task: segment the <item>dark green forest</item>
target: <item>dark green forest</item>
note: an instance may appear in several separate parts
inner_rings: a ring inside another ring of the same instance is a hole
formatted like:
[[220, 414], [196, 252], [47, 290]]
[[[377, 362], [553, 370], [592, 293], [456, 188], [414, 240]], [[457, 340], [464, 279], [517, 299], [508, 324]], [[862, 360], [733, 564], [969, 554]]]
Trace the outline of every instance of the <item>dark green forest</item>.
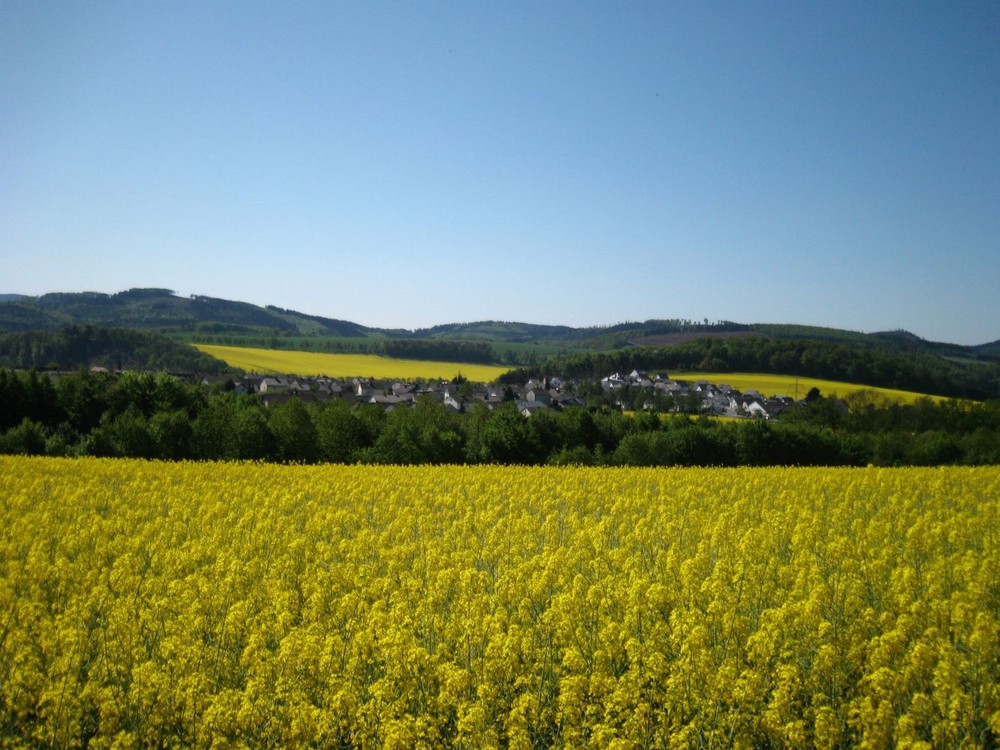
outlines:
[[113, 456], [173, 460], [254, 460], [280, 462], [389, 463], [393, 464], [448, 463], [728, 466], [745, 465], [885, 465], [1000, 464], [1000, 401], [978, 402], [921, 400], [909, 405], [885, 402], [864, 393], [853, 399], [846, 411], [843, 403], [814, 392], [803, 406], [775, 421], [726, 421], [642, 412], [632, 415], [604, 408], [571, 408], [523, 417], [509, 401], [492, 410], [481, 404], [457, 413], [427, 396], [413, 407], [387, 412], [377, 405], [353, 405], [337, 399], [324, 403], [306, 403], [296, 398], [268, 407], [255, 395], [240, 395], [228, 387], [205, 388], [167, 374], [76, 372], [53, 379], [36, 372], [0, 369], [0, 453]]
[[85, 325], [70, 325], [58, 329], [26, 332], [0, 333], [0, 366], [18, 369], [70, 370], [100, 365], [110, 370], [128, 369], [216, 374], [224, 372], [228, 369], [225, 363], [203, 353], [192, 347], [155, 332]]

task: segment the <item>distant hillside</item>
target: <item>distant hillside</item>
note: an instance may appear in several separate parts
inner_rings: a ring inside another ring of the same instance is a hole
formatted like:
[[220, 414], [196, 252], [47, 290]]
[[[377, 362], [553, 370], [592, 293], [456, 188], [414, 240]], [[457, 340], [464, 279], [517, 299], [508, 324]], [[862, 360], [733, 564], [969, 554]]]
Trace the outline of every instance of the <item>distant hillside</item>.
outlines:
[[585, 337], [587, 329], [577, 329], [565, 326], [540, 325], [516, 322], [488, 321], [447, 324], [410, 331], [393, 331], [397, 337], [460, 340], [470, 340], [492, 342], [523, 343], [552, 343], [565, 344], [578, 341]]
[[824, 327], [782, 324], [695, 321], [683, 319], [658, 319], [579, 328], [510, 321], [486, 321], [446, 324], [420, 329], [376, 329], [348, 321], [318, 316], [272, 306], [261, 306], [200, 295], [181, 297], [169, 289], [147, 288], [108, 294], [93, 292], [47, 294], [37, 297], [14, 294], [0, 295], [0, 331], [21, 331], [57, 328], [71, 323], [159, 330], [172, 333], [272, 334], [356, 338], [433, 339], [503, 343], [530, 343], [598, 350], [707, 337], [722, 338], [755, 334], [777, 339], [804, 339], [892, 347], [909, 351], [920, 351], [947, 356], [998, 356], [1000, 341], [973, 347], [927, 341], [904, 330], [868, 334]]
[[982, 357], [1000, 358], [1000, 340], [972, 347], [972, 350]]
[[0, 300], [0, 330], [9, 332], [50, 329], [72, 324], [121, 327], [171, 332], [246, 333], [272, 332], [303, 335], [319, 335], [349, 337], [366, 337], [370, 330], [354, 323], [308, 315], [273, 307], [265, 307], [204, 296], [178, 297], [169, 289], [131, 289], [112, 295], [91, 292], [47, 294], [39, 297], [10, 296], [7, 301]]
[[153, 332], [126, 329], [71, 325], [58, 330], [28, 332], [0, 333], [0, 367], [19, 369], [46, 369], [69, 370], [99, 366], [112, 370], [123, 369], [216, 374], [227, 371], [228, 367], [224, 362], [209, 356], [188, 345], [177, 342], [166, 336]]
[[750, 342], [800, 342], [793, 348], [772, 345], [774, 357], [761, 362], [767, 372], [812, 374], [838, 380], [849, 370], [856, 381], [874, 385], [923, 382], [935, 386], [928, 392], [988, 396], [1000, 392], [995, 382], [1000, 360], [1000, 341], [973, 347], [928, 341], [906, 331], [868, 333], [813, 326], [676, 319], [658, 319], [579, 328], [508, 321], [485, 321], [447, 324], [418, 329], [374, 329], [353, 322], [306, 314], [273, 306], [262, 306], [199, 295], [180, 297], [169, 289], [149, 288], [106, 294], [93, 292], [48, 294], [38, 297], [9, 294], [0, 297], [0, 332], [57, 331], [72, 326], [115, 327], [163, 333], [187, 342], [309, 351], [375, 353], [399, 357], [432, 358], [461, 362], [499, 363], [537, 367], [557, 355], [621, 352], [628, 361], [644, 357], [650, 349], [682, 347], [683, 360], [691, 356], [727, 361], [734, 367], [747, 351], [767, 351], [767, 346]]
[[578, 328], [492, 321], [474, 323], [442, 325], [405, 334], [414, 337], [460, 339], [494, 342], [536, 343], [592, 351], [605, 351], [636, 347], [673, 345], [699, 339], [724, 339], [751, 337], [761, 337], [773, 339], [815, 341], [908, 353], [917, 353], [949, 358], [1000, 362], [1000, 341], [975, 347], [925, 340], [905, 330], [867, 333], [815, 326], [758, 323], [748, 324], [726, 321], [710, 323], [679, 319], [653, 319], [648, 321], [619, 323], [611, 326]]

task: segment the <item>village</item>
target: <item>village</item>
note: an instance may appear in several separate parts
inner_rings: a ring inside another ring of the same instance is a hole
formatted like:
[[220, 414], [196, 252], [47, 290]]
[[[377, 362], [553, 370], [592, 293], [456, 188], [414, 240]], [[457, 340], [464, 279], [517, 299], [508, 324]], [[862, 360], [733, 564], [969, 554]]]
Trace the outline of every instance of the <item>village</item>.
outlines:
[[[540, 411], [580, 407], [605, 407], [625, 411], [636, 410], [709, 415], [736, 418], [773, 419], [801, 403], [790, 396], [778, 394], [767, 396], [756, 390], [740, 390], [724, 384], [715, 384], [705, 380], [674, 380], [664, 373], [651, 374], [635, 369], [627, 374], [615, 373], [596, 381], [565, 380], [555, 376], [529, 380], [522, 385], [473, 383], [466, 381], [402, 381], [361, 378], [338, 379], [326, 377], [308, 377], [247, 375], [227, 383], [240, 394], [258, 394], [266, 407], [296, 399], [307, 403], [326, 402], [337, 399], [353, 405], [369, 404], [381, 406], [387, 411], [414, 405], [420, 398], [429, 398], [457, 412], [464, 412], [481, 403], [491, 410], [502, 403], [513, 401], [519, 413], [527, 417]], [[225, 380], [204, 378], [201, 385], [208, 386]]]

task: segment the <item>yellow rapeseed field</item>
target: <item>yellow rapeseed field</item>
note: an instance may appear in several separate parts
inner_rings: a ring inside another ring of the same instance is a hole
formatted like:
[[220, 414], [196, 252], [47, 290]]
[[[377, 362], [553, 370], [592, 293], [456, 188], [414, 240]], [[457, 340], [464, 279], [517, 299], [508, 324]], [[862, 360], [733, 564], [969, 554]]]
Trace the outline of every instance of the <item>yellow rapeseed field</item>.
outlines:
[[369, 377], [380, 379], [450, 380], [459, 375], [476, 382], [492, 382], [509, 369], [505, 367], [466, 363], [441, 362], [392, 358], [368, 354], [335, 354], [196, 344], [196, 348], [233, 366], [250, 372], [307, 376], [326, 376], [338, 378]]
[[294, 466], [0, 457], [0, 744], [11, 747], [253, 747], [682, 748], [989, 747], [1000, 734], [1000, 468], [884, 469], [591, 469], [585, 468]]
[[[669, 372], [670, 377], [674, 379], [695, 381], [704, 380], [717, 385], [728, 385], [739, 390], [756, 389], [766, 396], [783, 395], [803, 399], [811, 388], [817, 387], [823, 396], [835, 396], [844, 398], [863, 390], [872, 392], [892, 401], [911, 403], [920, 398], [924, 398], [925, 394], [886, 388], [882, 388], [813, 378], [770, 374], [702, 372]], [[930, 397], [940, 401], [940, 397]]]

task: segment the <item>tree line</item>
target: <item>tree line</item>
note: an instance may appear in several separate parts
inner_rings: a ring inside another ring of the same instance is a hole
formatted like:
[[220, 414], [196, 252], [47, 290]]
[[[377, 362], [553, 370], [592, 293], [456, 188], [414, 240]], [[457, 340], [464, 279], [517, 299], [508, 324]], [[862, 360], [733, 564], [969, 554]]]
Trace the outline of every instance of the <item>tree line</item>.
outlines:
[[458, 413], [427, 396], [413, 406], [387, 412], [379, 406], [334, 400], [308, 404], [297, 398], [267, 408], [260, 398], [223, 387], [207, 389], [166, 374], [99, 374], [82, 371], [52, 379], [32, 371], [0, 370], [0, 453], [113, 456], [173, 460], [249, 460], [314, 463], [318, 462], [416, 464], [461, 463], [727, 466], [746, 465], [868, 465], [1000, 464], [1000, 403], [936, 402], [926, 399], [911, 405], [886, 402], [867, 392], [856, 395], [846, 411], [842, 402], [815, 394], [807, 403], [778, 422], [750, 420], [726, 421], [683, 415], [666, 416], [652, 412], [624, 413], [604, 407], [544, 411], [524, 418], [511, 400], [492, 410], [482, 403]]
[[162, 334], [141, 330], [85, 325], [71, 325], [60, 329], [26, 332], [0, 333], [0, 366], [21, 369], [69, 370], [99, 364], [111, 369], [161, 370], [217, 374], [228, 370], [225, 363], [207, 355], [188, 345], [180, 343]]
[[[803, 376], [959, 398], [987, 399], [1000, 397], [1000, 364], [990, 361], [964, 363], [915, 352], [904, 352], [887, 347], [858, 346], [814, 340], [774, 339], [762, 337], [740, 337], [724, 339], [698, 339], [670, 346], [656, 347], [635, 347], [613, 351], [583, 353], [549, 361], [544, 367], [570, 378], [599, 378], [613, 372], [629, 372], [633, 370], [689, 370], [709, 372], [753, 372]], [[538, 367], [510, 372], [505, 378], [508, 382], [520, 382], [543, 374]]]
[[388, 357], [488, 364], [497, 362], [497, 354], [488, 342], [438, 339], [389, 339], [382, 343], [382, 353]]
[[[22, 369], [70, 370], [99, 363], [110, 369], [160, 370], [217, 374], [228, 369], [225, 364], [163, 333], [89, 325], [72, 325], [59, 329], [0, 334], [0, 366]], [[273, 331], [248, 335], [240, 325], [227, 330], [222, 324], [199, 329], [199, 334], [187, 337], [201, 343], [337, 353], [369, 353], [398, 358], [485, 364], [498, 362], [501, 358], [489, 342], [458, 340], [415, 338], [376, 339], [299, 336]]]

